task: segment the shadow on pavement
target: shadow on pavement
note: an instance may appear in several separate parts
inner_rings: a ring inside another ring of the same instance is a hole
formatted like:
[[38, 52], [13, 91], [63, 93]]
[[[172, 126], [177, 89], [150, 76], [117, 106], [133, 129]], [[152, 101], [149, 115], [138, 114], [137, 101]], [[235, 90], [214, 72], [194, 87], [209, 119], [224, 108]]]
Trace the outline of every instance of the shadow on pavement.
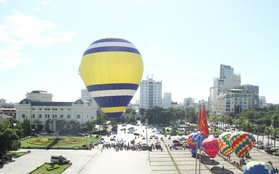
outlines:
[[207, 156], [205, 155], [201, 155], [202, 163], [208, 165], [217, 165], [221, 164], [217, 161], [213, 159], [211, 159]]
[[49, 144], [46, 148], [46, 149], [50, 149], [52, 147], [57, 144], [60, 139], [58, 138], [54, 138], [54, 141], [53, 139], [52, 143]]
[[231, 171], [217, 166], [215, 166], [211, 168], [210, 171], [214, 174], [233, 174], [235, 173]]

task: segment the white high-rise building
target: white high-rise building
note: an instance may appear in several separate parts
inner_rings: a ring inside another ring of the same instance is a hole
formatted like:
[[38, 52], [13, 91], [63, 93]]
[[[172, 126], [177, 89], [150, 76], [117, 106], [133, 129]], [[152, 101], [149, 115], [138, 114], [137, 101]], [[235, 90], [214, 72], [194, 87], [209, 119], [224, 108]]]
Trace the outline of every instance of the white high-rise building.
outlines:
[[190, 97], [184, 99], [184, 103], [183, 104], [185, 108], [190, 107], [195, 107], [196, 103], [195, 105], [195, 99]]
[[163, 103], [162, 104], [164, 109], [167, 109], [172, 107], [172, 100], [171, 93], [164, 93]]
[[0, 106], [1, 108], [3, 104], [4, 105], [6, 102], [6, 100], [1, 98], [0, 101]]
[[226, 92], [221, 94], [217, 96], [215, 109], [216, 107], [216, 113], [222, 115], [228, 115], [232, 113], [233, 115], [238, 114], [244, 110], [252, 108], [252, 94], [244, 88], [235, 88], [233, 89], [227, 90]]
[[224, 78], [232, 74], [233, 74], [234, 70], [231, 66], [221, 64], [220, 67], [220, 78], [224, 77], [222, 78]]
[[214, 112], [216, 112], [217, 102], [216, 104], [218, 95], [222, 94], [228, 90], [233, 88], [237, 86], [241, 86], [241, 76], [233, 73], [233, 68], [229, 67], [231, 66], [223, 65], [221, 63], [220, 70], [220, 77], [218, 78], [214, 78], [213, 82], [213, 86], [210, 90], [210, 97], [209, 101], [212, 102], [208, 105], [212, 108], [209, 109]]
[[147, 77], [147, 80], [142, 80], [141, 84], [140, 85], [140, 108], [147, 109], [151, 109], [155, 107], [162, 107], [162, 82], [157, 81], [157, 82], [151, 78]]
[[259, 107], [261, 108], [265, 106], [266, 106], [266, 97], [264, 96], [259, 96]]

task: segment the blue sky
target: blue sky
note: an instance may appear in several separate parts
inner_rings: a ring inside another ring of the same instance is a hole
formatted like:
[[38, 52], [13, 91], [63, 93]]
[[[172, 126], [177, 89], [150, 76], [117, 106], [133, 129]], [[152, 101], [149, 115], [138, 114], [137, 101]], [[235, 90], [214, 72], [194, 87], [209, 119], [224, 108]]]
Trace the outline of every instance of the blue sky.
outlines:
[[[175, 0], [85, 0], [31, 0], [27, 1], [15, 0], [0, 0], [0, 98], [6, 99], [7, 102], [18, 102], [25, 98], [25, 94], [34, 90], [44, 90], [53, 94], [53, 101], [74, 101], [80, 98], [80, 90], [85, 87], [78, 73], [78, 68], [83, 54], [87, 47], [94, 41], [106, 37], [118, 37], [128, 40], [133, 43], [142, 55], [144, 63], [144, 70], [143, 79], [147, 79], [147, 75], [153, 75], [153, 79], [163, 83], [163, 92], [171, 92], [173, 101], [182, 102], [184, 98], [191, 97], [200, 100], [207, 100], [209, 93], [209, 89], [213, 84], [213, 78], [218, 77], [220, 64], [230, 65], [234, 68], [234, 72], [241, 75], [242, 84], [258, 85], [260, 89], [260, 96], [266, 96], [267, 102], [274, 103], [279, 103], [279, 83], [278, 79], [279, 71], [279, 0]], [[139, 99], [139, 92], [137, 92], [133, 100]]]

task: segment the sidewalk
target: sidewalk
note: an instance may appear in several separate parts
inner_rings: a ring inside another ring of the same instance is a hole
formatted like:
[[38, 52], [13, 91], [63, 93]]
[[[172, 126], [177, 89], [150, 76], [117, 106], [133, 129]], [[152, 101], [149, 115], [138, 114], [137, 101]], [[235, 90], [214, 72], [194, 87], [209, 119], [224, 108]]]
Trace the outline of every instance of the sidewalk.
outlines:
[[[169, 154], [165, 146], [163, 152], [159, 151], [154, 151], [150, 152], [150, 174], [179, 174], [179, 170], [183, 174], [199, 174], [198, 170], [200, 166], [200, 173], [203, 174], [243, 174], [243, 171], [239, 170], [237, 167], [226, 161], [222, 157], [217, 155], [214, 159], [214, 161], [202, 154], [202, 162], [199, 167], [199, 163], [197, 160], [197, 167], [196, 165], [196, 161], [195, 157], [192, 157], [191, 151], [187, 149], [185, 150], [176, 150], [170, 151], [171, 157]], [[172, 144], [172, 140], [165, 139], [165, 144]], [[177, 164], [178, 169], [176, 169], [174, 162]], [[174, 163], [172, 160], [173, 157]], [[197, 169], [197, 172], [194, 170]]]

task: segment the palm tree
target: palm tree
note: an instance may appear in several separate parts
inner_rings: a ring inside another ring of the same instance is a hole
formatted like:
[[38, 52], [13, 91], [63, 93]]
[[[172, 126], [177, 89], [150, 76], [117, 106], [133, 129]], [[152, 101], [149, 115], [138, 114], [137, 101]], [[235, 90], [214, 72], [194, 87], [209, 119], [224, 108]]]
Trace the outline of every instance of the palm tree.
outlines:
[[272, 131], [270, 127], [265, 127], [265, 128], [264, 132], [265, 130], [265, 135], [269, 136], [268, 137], [268, 145], [269, 143], [269, 137]]
[[259, 135], [258, 137], [260, 129], [259, 125], [255, 124], [252, 124], [253, 131], [254, 130], [256, 131], [254, 132], [257, 136], [257, 141], [258, 143], [258, 139]]
[[274, 138], [274, 147], [276, 147], [276, 139], [278, 135], [279, 131], [279, 128], [275, 128], [272, 130], [272, 134]]

